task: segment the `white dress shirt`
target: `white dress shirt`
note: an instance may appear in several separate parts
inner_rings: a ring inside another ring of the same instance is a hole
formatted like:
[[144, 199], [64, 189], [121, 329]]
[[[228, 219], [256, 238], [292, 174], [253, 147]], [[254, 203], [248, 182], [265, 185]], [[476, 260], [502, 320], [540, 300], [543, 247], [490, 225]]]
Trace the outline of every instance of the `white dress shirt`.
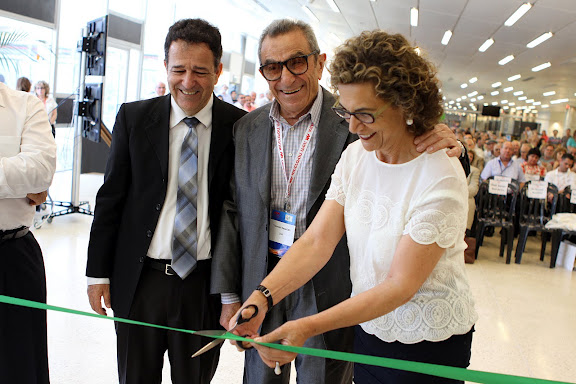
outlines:
[[[161, 259], [172, 259], [172, 244], [174, 240], [173, 230], [176, 211], [176, 202], [178, 186], [178, 174], [182, 144], [185, 136], [188, 131], [188, 127], [182, 120], [188, 117], [172, 98], [171, 103], [170, 121], [169, 148], [168, 183], [166, 197], [147, 255], [152, 258]], [[209, 201], [208, 192], [208, 167], [212, 126], [212, 113], [213, 99], [210, 98], [208, 104], [194, 116], [201, 122], [196, 127], [198, 139], [198, 176], [197, 215], [197, 260], [203, 260], [211, 258], [211, 234], [209, 224], [208, 205]]]
[[[166, 197], [146, 256], [157, 259], [172, 259], [172, 245], [174, 238], [173, 230], [176, 211], [176, 204], [178, 184], [178, 174], [182, 144], [189, 127], [182, 120], [187, 117], [195, 117], [201, 122], [196, 127], [198, 139], [198, 176], [197, 215], [197, 260], [203, 260], [211, 258], [211, 236], [208, 209], [209, 198], [208, 193], [208, 167], [212, 126], [212, 113], [213, 99], [210, 98], [208, 104], [194, 116], [188, 116], [177, 104], [172, 97], [169, 128], [168, 181]], [[88, 285], [97, 284], [109, 284], [110, 280], [106, 278], [98, 278], [88, 277]]]
[[8, 230], [31, 225], [34, 217], [35, 207], [28, 204], [27, 194], [46, 191], [51, 184], [56, 166], [56, 146], [46, 112], [41, 101], [33, 95], [18, 91], [12, 90], [0, 82], [0, 230]]
[[545, 176], [545, 181], [553, 184], [558, 187], [558, 191], [561, 192], [568, 186], [570, 186], [573, 192], [576, 188], [576, 174], [569, 169], [565, 172], [560, 172], [558, 168], [548, 173]]

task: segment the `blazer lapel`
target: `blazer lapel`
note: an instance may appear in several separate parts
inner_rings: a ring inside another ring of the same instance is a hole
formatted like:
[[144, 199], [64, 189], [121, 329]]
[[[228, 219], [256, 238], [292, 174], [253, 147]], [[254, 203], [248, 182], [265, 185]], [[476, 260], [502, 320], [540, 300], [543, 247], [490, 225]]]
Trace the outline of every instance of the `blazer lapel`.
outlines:
[[229, 119], [229, 115], [224, 111], [223, 104], [224, 102], [213, 95], [212, 120], [212, 125], [210, 145], [208, 171], [208, 185], [211, 186], [216, 172], [218, 161], [227, 147], [229, 142], [232, 140], [232, 129], [222, 129], [228, 125], [230, 127], [235, 123]]
[[348, 125], [345, 120], [337, 116], [331, 109], [335, 100], [331, 93], [322, 88], [323, 94], [323, 102], [319, 125], [317, 129], [316, 146], [307, 203], [307, 213], [320, 196], [328, 182], [346, 144], [348, 136]]
[[271, 162], [272, 150], [272, 124], [270, 120], [269, 113], [271, 104], [267, 104], [269, 105], [261, 111], [258, 117], [253, 120], [248, 137], [250, 149], [250, 155], [254, 163], [260, 165], [257, 171], [262, 173], [259, 179], [258, 187], [263, 203], [268, 208], [270, 204], [272, 164]]
[[171, 101], [171, 95], [166, 95], [155, 104], [149, 113], [148, 122], [143, 128], [146, 133], [152, 147], [153, 147], [160, 164], [161, 169], [164, 180], [168, 181], [168, 162], [169, 140], [170, 105]]

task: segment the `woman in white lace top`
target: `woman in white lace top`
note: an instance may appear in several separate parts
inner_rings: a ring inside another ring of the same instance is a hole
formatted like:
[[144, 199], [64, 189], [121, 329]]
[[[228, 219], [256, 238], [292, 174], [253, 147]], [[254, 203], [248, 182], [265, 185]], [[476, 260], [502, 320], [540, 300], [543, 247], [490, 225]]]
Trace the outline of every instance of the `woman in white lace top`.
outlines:
[[[467, 181], [460, 162], [441, 151], [432, 154], [416, 152], [414, 138], [431, 130], [442, 114], [441, 99], [433, 66], [416, 53], [403, 36], [373, 30], [351, 39], [337, 49], [331, 68], [332, 84], [339, 92], [339, 100], [333, 109], [339, 115], [349, 121], [351, 132], [358, 134], [359, 140], [347, 147], [336, 168], [324, 205], [306, 232], [290, 249], [262, 284], [264, 293], [255, 292], [245, 304], [255, 304], [266, 309], [268, 292], [275, 303], [306, 282], [325, 264], [342, 235], [346, 233], [350, 254], [350, 271], [353, 288], [352, 297], [338, 305], [316, 315], [289, 322], [259, 340], [301, 346], [308, 337], [338, 328], [357, 324], [355, 347], [357, 353], [461, 367], [469, 366], [473, 326], [477, 319], [464, 265], [465, 233], [468, 205]], [[354, 383], [454, 383], [458, 381], [356, 363]], [[296, 355], [255, 345], [264, 361], [270, 367], [291, 361]]]

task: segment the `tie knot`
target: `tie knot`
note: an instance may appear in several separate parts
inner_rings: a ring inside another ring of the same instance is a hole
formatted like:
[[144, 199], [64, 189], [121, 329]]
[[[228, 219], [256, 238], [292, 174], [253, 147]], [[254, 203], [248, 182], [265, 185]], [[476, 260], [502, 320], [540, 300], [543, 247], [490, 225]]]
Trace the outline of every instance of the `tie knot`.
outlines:
[[196, 117], [187, 117], [183, 119], [183, 120], [188, 127], [191, 128], [195, 128], [199, 121]]

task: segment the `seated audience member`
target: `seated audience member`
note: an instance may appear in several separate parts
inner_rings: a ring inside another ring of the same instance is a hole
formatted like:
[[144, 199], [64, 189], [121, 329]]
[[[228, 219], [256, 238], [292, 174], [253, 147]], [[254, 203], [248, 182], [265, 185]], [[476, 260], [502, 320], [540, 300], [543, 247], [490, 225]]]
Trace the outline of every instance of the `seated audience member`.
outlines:
[[569, 186], [573, 191], [576, 187], [576, 173], [572, 172], [571, 169], [574, 164], [574, 157], [569, 154], [564, 154], [562, 157], [558, 168], [547, 173], [545, 177], [545, 181], [554, 184], [558, 189], [559, 193], [564, 192], [565, 188]]
[[566, 147], [568, 139], [569, 140], [572, 136], [570, 128], [566, 129], [564, 136], [562, 138], [562, 144], [565, 148]]
[[541, 138], [544, 142], [548, 142], [549, 138], [546, 131], [547, 130], [543, 130], [541, 136]]
[[527, 180], [540, 180], [545, 176], [546, 172], [546, 168], [543, 166], [538, 164], [540, 157], [540, 152], [537, 148], [533, 148], [528, 151], [527, 158], [526, 162], [522, 163], [521, 166]]
[[521, 157], [520, 154], [521, 143], [517, 140], [513, 140], [512, 142], [511, 140], [512, 146], [512, 158], [515, 160]]
[[548, 143], [554, 145], [555, 147], [562, 144], [562, 138], [560, 137], [558, 137], [558, 130], [554, 129], [553, 132], [553, 136], [549, 137], [548, 139]]
[[540, 159], [540, 164], [544, 166], [545, 167], [547, 172], [552, 170], [555, 161], [554, 152], [554, 145], [550, 144], [546, 144], [544, 147], [543, 155]]
[[24, 77], [21, 77], [17, 79], [16, 88], [16, 90], [21, 91], [28, 93], [30, 92], [31, 88], [32, 85], [30, 80], [28, 78]]
[[[484, 159], [482, 150], [478, 149], [474, 141], [471, 137], [467, 138], [465, 142], [467, 146], [467, 151], [470, 152], [475, 152], [474, 161], [474, 162], [470, 165], [475, 167], [478, 169], [483, 169], [484, 165]], [[481, 152], [482, 156], [479, 155]]]
[[574, 156], [576, 155], [576, 131], [575, 131], [573, 136], [568, 139], [566, 145], [568, 152]]
[[484, 146], [484, 158], [485, 162], [487, 162], [491, 160], [495, 157], [492, 152], [493, 152], [494, 145], [497, 144], [497, 141], [492, 139], [488, 139], [490, 140], [487, 140]]
[[471, 166], [470, 167], [470, 173], [467, 178], [468, 188], [468, 202], [469, 210], [468, 208], [467, 227], [467, 233], [471, 230], [474, 218], [475, 212], [475, 197], [478, 192], [479, 188], [480, 169], [479, 169], [473, 165], [475, 158], [475, 152], [470, 150], [467, 152], [469, 157]]
[[481, 179], [485, 180], [492, 176], [505, 176], [517, 180], [521, 183], [525, 183], [526, 179], [518, 160], [512, 159], [513, 145], [511, 142], [504, 142], [499, 157], [495, 158], [487, 163], [481, 174]]
[[527, 159], [527, 155], [531, 148], [532, 148], [530, 144], [524, 143], [522, 143], [520, 149], [520, 157], [515, 158], [513, 159], [518, 160], [520, 164], [524, 163]]
[[565, 147], [559, 146], [561, 147], [557, 147], [554, 153], [555, 163], [554, 161], [553, 169], [554, 169], [558, 168], [563, 156], [563, 155], [567, 153], [567, 149]]

